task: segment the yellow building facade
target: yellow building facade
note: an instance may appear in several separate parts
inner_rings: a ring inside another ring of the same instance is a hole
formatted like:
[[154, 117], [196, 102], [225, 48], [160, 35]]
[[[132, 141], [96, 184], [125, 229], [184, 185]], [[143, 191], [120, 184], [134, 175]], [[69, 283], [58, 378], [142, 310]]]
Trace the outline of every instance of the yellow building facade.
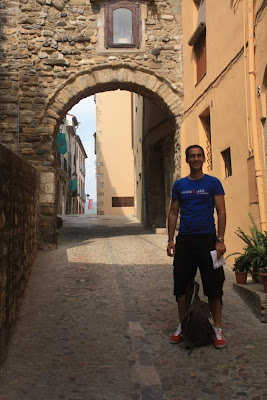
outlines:
[[199, 1], [187, 0], [183, 2], [183, 42], [184, 64], [184, 120], [181, 131], [181, 175], [185, 176], [189, 172], [184, 153], [187, 146], [198, 143], [204, 148], [206, 155], [205, 172], [219, 178], [222, 182], [226, 194], [227, 220], [226, 241], [228, 253], [242, 250], [243, 246], [242, 241], [234, 234], [238, 226], [248, 232], [249, 212], [253, 215], [257, 223], [262, 229], [266, 231], [266, 160], [267, 140], [266, 117], [266, 82], [267, 12], [266, 1], [243, 0], [223, 1], [203, 0]]
[[95, 96], [96, 100], [96, 160], [97, 182], [97, 212], [101, 215], [134, 215], [134, 163], [132, 147], [132, 128], [131, 105], [131, 93], [126, 91], [117, 91], [99, 93]]

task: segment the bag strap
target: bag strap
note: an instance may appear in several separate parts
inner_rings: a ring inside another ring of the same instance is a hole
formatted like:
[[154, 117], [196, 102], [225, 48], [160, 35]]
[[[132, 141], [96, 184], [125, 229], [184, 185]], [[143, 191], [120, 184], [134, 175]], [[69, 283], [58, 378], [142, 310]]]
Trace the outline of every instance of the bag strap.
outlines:
[[194, 296], [197, 296], [199, 292], [200, 286], [198, 282], [194, 281], [193, 280], [194, 286]]
[[185, 298], [186, 306], [186, 310], [190, 307], [193, 302], [195, 297], [198, 296], [199, 291], [200, 287], [199, 283], [193, 280], [194, 281], [189, 281], [186, 288]]
[[185, 299], [186, 307], [186, 311], [189, 308], [192, 303], [194, 296], [194, 281], [189, 281], [186, 288]]

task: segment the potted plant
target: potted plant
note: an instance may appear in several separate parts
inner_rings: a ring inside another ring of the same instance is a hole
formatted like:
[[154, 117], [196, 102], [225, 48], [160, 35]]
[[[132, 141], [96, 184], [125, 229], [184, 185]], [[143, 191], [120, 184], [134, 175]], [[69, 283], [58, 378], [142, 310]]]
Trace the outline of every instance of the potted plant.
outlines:
[[238, 254], [241, 256], [236, 259], [237, 263], [237, 268], [243, 268], [247, 270], [251, 275], [254, 282], [258, 282], [259, 274], [261, 270], [267, 270], [267, 232], [262, 233], [258, 228], [251, 214], [249, 214], [252, 224], [249, 228], [250, 230], [250, 234], [246, 234], [239, 226], [235, 234], [240, 237], [244, 242], [246, 244], [244, 248], [244, 253], [234, 253], [230, 254], [227, 258], [233, 255]]
[[261, 276], [263, 281], [264, 287], [264, 292], [267, 293], [267, 267], [263, 267], [259, 269], [261, 270], [259, 271], [261, 271], [259, 275]]
[[241, 255], [237, 258], [235, 260], [233, 271], [235, 272], [236, 280], [237, 283], [240, 284], [246, 284], [247, 280], [247, 275], [249, 271], [250, 273], [250, 261], [246, 253]]

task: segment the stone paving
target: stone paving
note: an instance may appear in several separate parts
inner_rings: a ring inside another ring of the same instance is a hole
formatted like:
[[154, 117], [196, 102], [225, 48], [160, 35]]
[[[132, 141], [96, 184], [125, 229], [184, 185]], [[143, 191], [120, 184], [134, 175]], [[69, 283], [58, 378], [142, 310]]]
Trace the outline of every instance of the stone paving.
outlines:
[[64, 225], [61, 231], [58, 249], [39, 253], [29, 284], [23, 309], [10, 345], [8, 357], [1, 371], [0, 382], [0, 400], [122, 400], [243, 399], [260, 400], [267, 399], [266, 377], [266, 333], [267, 325], [260, 322], [232, 289], [233, 273], [227, 267], [224, 303], [224, 330], [228, 343], [226, 348], [218, 350], [212, 345], [196, 348], [190, 354], [183, 344], [171, 345], [168, 339], [178, 323], [176, 305], [172, 293], [172, 261], [166, 254], [166, 235], [155, 235], [143, 229], [133, 217], [86, 216], [64, 216]]

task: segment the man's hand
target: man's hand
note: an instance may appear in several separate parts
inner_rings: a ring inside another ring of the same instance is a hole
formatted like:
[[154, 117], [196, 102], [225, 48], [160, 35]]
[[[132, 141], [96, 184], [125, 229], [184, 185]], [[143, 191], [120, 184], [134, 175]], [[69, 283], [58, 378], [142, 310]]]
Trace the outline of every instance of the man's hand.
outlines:
[[171, 257], [174, 257], [175, 253], [175, 245], [173, 240], [170, 240], [167, 247], [167, 255]]
[[220, 259], [222, 255], [226, 252], [226, 247], [224, 243], [222, 242], [216, 242], [216, 248], [217, 254], [217, 258]]

